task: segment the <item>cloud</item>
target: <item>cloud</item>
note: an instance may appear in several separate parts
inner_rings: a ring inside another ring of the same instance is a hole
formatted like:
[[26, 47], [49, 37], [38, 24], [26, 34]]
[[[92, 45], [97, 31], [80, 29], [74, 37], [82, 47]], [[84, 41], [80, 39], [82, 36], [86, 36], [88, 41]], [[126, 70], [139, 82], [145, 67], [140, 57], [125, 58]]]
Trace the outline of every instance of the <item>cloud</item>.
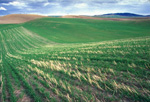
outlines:
[[1, 10], [1, 15], [3, 11], [5, 14], [16, 13], [34, 13], [48, 15], [63, 15], [72, 14], [81, 15], [79, 14], [86, 15], [92, 15], [99, 14], [112, 13], [123, 12], [127, 12], [143, 14], [150, 14], [150, 0], [0, 0], [0, 8], [2, 4], [2, 6], [7, 8], [7, 12], [4, 11], [4, 8], [2, 12]]
[[[24, 0], [28, 2], [28, 1], [31, 2], [48, 2], [48, 0]], [[23, 0], [19, 0], [21, 1]]]
[[2, 5], [9, 6], [14, 6], [20, 8], [27, 7], [27, 4], [23, 2], [15, 1], [11, 1], [13, 2], [6, 3], [2, 3]]
[[16, 1], [23, 2], [32, 3], [37, 2], [35, 3], [40, 2], [48, 2], [48, 0], [18, 0]]
[[47, 1], [45, 4], [44, 2], [44, 6], [46, 6], [50, 5], [49, 1], [48, 3]]
[[60, 4], [56, 2], [48, 2], [44, 3], [44, 6], [60, 6]]
[[2, 10], [6, 11], [7, 9], [3, 7], [0, 7], [0, 10]]
[[149, 3], [150, 0], [117, 0], [118, 2], [118, 4], [123, 5], [135, 5], [139, 4], [140, 5], [145, 3]]
[[85, 3], [77, 3], [79, 4], [75, 4], [74, 7], [79, 8], [85, 8], [89, 6]]

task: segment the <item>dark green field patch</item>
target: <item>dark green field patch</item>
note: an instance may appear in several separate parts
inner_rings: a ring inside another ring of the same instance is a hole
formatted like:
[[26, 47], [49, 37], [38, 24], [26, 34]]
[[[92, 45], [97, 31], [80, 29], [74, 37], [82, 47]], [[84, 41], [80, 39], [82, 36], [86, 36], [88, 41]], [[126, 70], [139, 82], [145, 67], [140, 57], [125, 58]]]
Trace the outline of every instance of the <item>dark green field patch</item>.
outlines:
[[40, 19], [25, 23], [25, 24], [22, 25], [29, 30], [38, 34], [41, 36], [46, 38], [52, 41], [60, 43], [75, 43], [94, 42], [105, 41], [112, 40], [128, 38], [140, 37], [145, 36], [149, 36], [150, 34], [150, 21], [105, 21], [99, 20], [81, 19], [75, 19], [57, 18], [43, 18], [41, 19]]

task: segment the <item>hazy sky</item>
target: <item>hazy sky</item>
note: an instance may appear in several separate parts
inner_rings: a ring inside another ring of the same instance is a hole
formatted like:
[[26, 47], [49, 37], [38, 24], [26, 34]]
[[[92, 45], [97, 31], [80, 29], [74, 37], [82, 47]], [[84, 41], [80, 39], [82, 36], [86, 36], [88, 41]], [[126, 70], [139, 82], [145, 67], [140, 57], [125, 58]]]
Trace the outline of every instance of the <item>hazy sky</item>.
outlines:
[[68, 15], [66, 14], [75, 15], [96, 15], [109, 13], [128, 12], [135, 13], [139, 14], [150, 15], [150, 0], [0, 0], [0, 15], [15, 14], [30, 14], [28, 13], [34, 14], [53, 15]]

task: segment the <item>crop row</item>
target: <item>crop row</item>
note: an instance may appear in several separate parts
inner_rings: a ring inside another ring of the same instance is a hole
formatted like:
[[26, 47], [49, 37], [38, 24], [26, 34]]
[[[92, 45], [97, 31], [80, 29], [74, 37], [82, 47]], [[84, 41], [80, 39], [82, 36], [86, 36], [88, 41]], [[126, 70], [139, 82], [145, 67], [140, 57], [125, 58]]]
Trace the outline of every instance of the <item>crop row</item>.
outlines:
[[150, 62], [150, 38], [146, 37], [123, 40], [118, 40], [105, 42], [101, 42], [78, 44], [62, 44], [54, 43], [43, 38], [34, 33], [29, 31], [22, 27], [17, 27], [17, 28], [1, 30], [0, 33], [0, 85], [0, 100], [5, 102], [6, 101], [15, 101], [13, 102], [24, 100], [40, 102], [45, 101], [94, 101], [136, 101], [145, 101], [145, 102], [150, 100]]

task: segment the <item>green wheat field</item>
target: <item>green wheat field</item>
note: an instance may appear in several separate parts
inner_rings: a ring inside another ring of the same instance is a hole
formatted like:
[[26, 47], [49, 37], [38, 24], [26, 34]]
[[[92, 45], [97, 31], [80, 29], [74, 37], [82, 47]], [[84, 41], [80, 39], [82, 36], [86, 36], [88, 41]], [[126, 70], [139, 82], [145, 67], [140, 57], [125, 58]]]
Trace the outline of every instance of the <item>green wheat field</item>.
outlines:
[[150, 20], [132, 21], [112, 21], [96, 20], [82, 19], [60, 18], [43, 18], [20, 24], [0, 24], [0, 102], [108, 102], [112, 101], [117, 102], [150, 102]]

